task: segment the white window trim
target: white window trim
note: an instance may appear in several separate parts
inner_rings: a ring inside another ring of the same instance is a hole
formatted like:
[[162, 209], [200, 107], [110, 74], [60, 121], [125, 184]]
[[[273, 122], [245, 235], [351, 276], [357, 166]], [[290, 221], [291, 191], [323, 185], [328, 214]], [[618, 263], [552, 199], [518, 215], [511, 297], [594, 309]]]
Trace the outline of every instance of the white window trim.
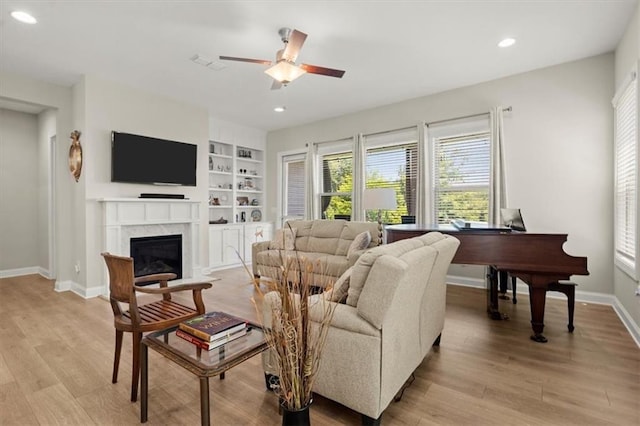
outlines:
[[[284, 195], [286, 191], [285, 187], [287, 183], [284, 178], [283, 161], [285, 157], [299, 156], [302, 158], [306, 159], [307, 151], [306, 149], [299, 149], [297, 150], [283, 151], [277, 153], [278, 162], [277, 167], [277, 182], [279, 182], [277, 193], [277, 202], [278, 210], [276, 220], [276, 228], [281, 228], [284, 223], [285, 219], [283, 215], [284, 207]], [[306, 178], [309, 178], [308, 174], [308, 170]]]

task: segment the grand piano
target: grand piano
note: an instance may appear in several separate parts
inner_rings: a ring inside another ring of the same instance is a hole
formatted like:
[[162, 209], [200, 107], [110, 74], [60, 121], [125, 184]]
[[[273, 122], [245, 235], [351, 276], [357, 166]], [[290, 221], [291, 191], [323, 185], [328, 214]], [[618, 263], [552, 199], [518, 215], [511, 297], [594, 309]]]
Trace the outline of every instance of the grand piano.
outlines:
[[487, 276], [488, 297], [487, 310], [490, 316], [495, 319], [503, 318], [498, 309], [498, 271], [507, 272], [528, 284], [530, 297], [531, 323], [533, 331], [532, 340], [539, 342], [547, 342], [543, 334], [546, 293], [549, 287], [561, 280], [568, 280], [571, 275], [589, 275], [586, 257], [576, 257], [566, 254], [562, 247], [567, 239], [567, 234], [545, 234], [513, 231], [504, 228], [486, 229], [458, 229], [452, 225], [440, 224], [426, 226], [414, 224], [402, 224], [385, 227], [388, 243], [421, 235], [428, 232], [436, 231], [452, 235], [460, 240], [460, 245], [452, 263], [462, 264], [483, 265], [490, 267]]

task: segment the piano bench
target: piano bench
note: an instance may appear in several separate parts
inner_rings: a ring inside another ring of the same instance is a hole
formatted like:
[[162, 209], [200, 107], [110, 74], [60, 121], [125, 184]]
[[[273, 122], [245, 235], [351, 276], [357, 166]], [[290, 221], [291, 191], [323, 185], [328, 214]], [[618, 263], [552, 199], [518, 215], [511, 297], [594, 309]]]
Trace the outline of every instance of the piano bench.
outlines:
[[573, 320], [574, 316], [575, 296], [575, 289], [578, 284], [568, 281], [557, 281], [559, 282], [550, 283], [547, 287], [547, 291], [555, 291], [563, 293], [567, 296], [568, 310], [568, 328], [569, 332], [573, 332], [574, 330]]

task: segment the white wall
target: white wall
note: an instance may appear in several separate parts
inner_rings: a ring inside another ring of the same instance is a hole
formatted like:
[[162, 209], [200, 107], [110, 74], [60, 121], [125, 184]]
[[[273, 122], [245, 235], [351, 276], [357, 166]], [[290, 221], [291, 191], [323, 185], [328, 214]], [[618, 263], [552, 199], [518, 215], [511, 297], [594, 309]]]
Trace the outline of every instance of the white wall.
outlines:
[[[208, 266], [208, 214], [206, 206], [208, 179], [207, 140], [215, 139], [265, 150], [266, 132], [209, 115], [205, 109], [175, 101], [91, 76], [85, 76], [72, 88], [57, 86], [10, 73], [0, 73], [0, 97], [50, 107], [39, 116], [40, 127], [34, 137], [43, 149], [32, 164], [15, 162], [25, 169], [29, 168], [38, 188], [49, 184], [44, 181], [48, 168], [44, 144], [48, 145], [50, 136], [57, 134], [56, 152], [52, 153], [56, 167], [55, 192], [56, 196], [54, 209], [56, 213], [55, 232], [57, 236], [55, 245], [57, 289], [72, 289], [84, 296], [97, 295], [102, 285], [102, 260], [99, 255], [102, 245], [100, 228], [102, 223], [101, 210], [96, 199], [108, 197], [136, 197], [142, 192], [183, 193], [189, 198], [202, 201], [202, 212], [200, 263], [204, 267]], [[197, 187], [160, 187], [110, 182], [110, 133], [116, 130], [199, 144]], [[82, 131], [81, 141], [84, 157], [82, 174], [78, 183], [69, 175], [67, 157], [70, 141], [68, 137], [74, 128]], [[32, 229], [43, 234], [48, 223], [44, 216], [45, 195], [37, 198], [38, 205], [29, 210], [37, 213]], [[49, 256], [48, 248], [39, 243], [29, 250], [35, 260], [29, 266], [47, 267], [45, 260]], [[8, 223], [15, 221], [13, 217], [1, 222]], [[76, 263], [80, 268], [80, 274], [74, 271]], [[37, 169], [44, 171], [38, 175], [32, 172]], [[0, 252], [0, 260], [4, 258], [3, 248]], [[0, 238], [0, 246], [8, 238]], [[1, 171], [9, 170], [3, 163]], [[0, 271], [7, 268], [0, 263]]]
[[[61, 283], [70, 282], [74, 279], [73, 264], [72, 260], [78, 253], [72, 239], [67, 237], [78, 231], [74, 229], [76, 211], [70, 207], [78, 196], [76, 189], [72, 186], [73, 180], [68, 172], [67, 159], [68, 145], [61, 142], [65, 139], [61, 135], [69, 135], [71, 131], [71, 123], [72, 105], [70, 88], [42, 82], [20, 75], [0, 71], [0, 97], [15, 101], [31, 103], [56, 109], [56, 131], [58, 135], [57, 149], [54, 154], [56, 166], [56, 189], [55, 210], [62, 213], [56, 216], [55, 231], [58, 236], [55, 243], [55, 250], [57, 254], [56, 275], [56, 287]], [[78, 232], [84, 233], [83, 229]]]
[[[635, 12], [615, 52], [615, 88], [619, 88], [633, 67], [637, 65], [640, 58], [640, 34], [639, 23], [640, 8], [637, 7]], [[614, 293], [616, 297], [621, 304], [634, 321], [636, 329], [640, 331], [640, 297], [634, 296], [638, 283], [617, 267], [614, 266]], [[637, 215], [638, 224], [636, 229], [640, 229], [640, 215]]]
[[38, 255], [38, 169], [39, 165], [38, 150], [38, 127], [37, 116], [27, 113], [0, 109], [0, 271], [37, 267], [40, 265]]
[[51, 213], [53, 208], [50, 204], [51, 200], [51, 161], [52, 153], [51, 138], [56, 135], [56, 111], [53, 109], [48, 109], [38, 114], [38, 188], [37, 190], [38, 198], [38, 264], [42, 269], [42, 273], [51, 278], [54, 266], [50, 264], [50, 249], [49, 242], [51, 230]]
[[[102, 286], [104, 265], [100, 253], [104, 248], [101, 232], [102, 222], [102, 206], [97, 200], [102, 198], [115, 197], [137, 198], [143, 192], [182, 194], [193, 200], [202, 201], [201, 213], [200, 264], [206, 266], [208, 261], [207, 214], [206, 205], [208, 181], [208, 165], [207, 160], [209, 133], [209, 119], [206, 109], [165, 98], [92, 76], [85, 76], [82, 82], [74, 87], [74, 105], [83, 112], [75, 114], [78, 122], [84, 121], [82, 139], [84, 158], [83, 177], [85, 184], [85, 195], [84, 206], [86, 214], [85, 257], [81, 260], [81, 271], [86, 270], [86, 277], [81, 277], [80, 282], [86, 283], [87, 295], [93, 295]], [[111, 134], [113, 130], [189, 143], [198, 144], [197, 187], [161, 187], [149, 185], [117, 183], [111, 183]]]
[[209, 128], [209, 136], [211, 140], [239, 145], [249, 148], [253, 148], [261, 150], [265, 149], [267, 131], [246, 126], [217, 117], [211, 117]]
[[[588, 257], [589, 276], [572, 278], [580, 284], [580, 290], [612, 294], [612, 249], [612, 111], [610, 101], [613, 93], [614, 59], [612, 53], [599, 56], [402, 102], [297, 127], [270, 132], [267, 136], [267, 163], [270, 173], [268, 183], [269, 210], [275, 218], [277, 152], [304, 148], [306, 142], [340, 139], [359, 133], [368, 133], [399, 128], [425, 121], [429, 122], [488, 111], [493, 105], [512, 106], [514, 111], [505, 116], [505, 129], [509, 206], [521, 208], [528, 228], [531, 232], [566, 233], [570, 236], [563, 249], [570, 255]], [[472, 273], [455, 271], [479, 278], [474, 267]]]

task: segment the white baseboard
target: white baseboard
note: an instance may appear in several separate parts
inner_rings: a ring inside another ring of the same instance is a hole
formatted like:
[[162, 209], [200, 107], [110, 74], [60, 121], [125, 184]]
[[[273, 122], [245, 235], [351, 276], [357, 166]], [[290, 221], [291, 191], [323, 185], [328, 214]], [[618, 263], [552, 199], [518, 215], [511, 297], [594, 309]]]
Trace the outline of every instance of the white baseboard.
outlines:
[[0, 278], [7, 278], [28, 275], [39, 274], [48, 277], [41, 273], [42, 268], [35, 266], [29, 267], [20, 268], [5, 270], [0, 270]]
[[[219, 266], [215, 267], [203, 268], [203, 272], [206, 276], [207, 275], [211, 274], [212, 272], [229, 269], [240, 267], [242, 267], [242, 264], [230, 264], [232, 265], [227, 265]], [[247, 264], [248, 268], [252, 264]]]
[[638, 346], [640, 347], [640, 327], [636, 324], [631, 316], [617, 298], [615, 298], [615, 302], [613, 306], [614, 309], [633, 338]]
[[53, 289], [57, 292], [71, 291], [81, 297], [85, 299], [92, 298], [100, 296], [104, 294], [104, 287], [99, 287], [85, 288], [79, 284], [71, 280], [64, 281], [56, 281]]
[[54, 287], [54, 291], [59, 292], [70, 291], [74, 284], [74, 282], [69, 280], [65, 281], [62, 281], [56, 280]]
[[[576, 289], [575, 296], [577, 302], [600, 304], [611, 306], [627, 329], [637, 345], [640, 347], [640, 327], [636, 324], [631, 316], [619, 301], [615, 295], [592, 292], [582, 291]], [[457, 276], [447, 276], [447, 283], [453, 285], [465, 286], [485, 289], [486, 285], [484, 280], [476, 278], [472, 278]], [[517, 284], [517, 294], [529, 295], [528, 285], [519, 281]], [[561, 299], [566, 297], [557, 292], [549, 292], [547, 297]]]

